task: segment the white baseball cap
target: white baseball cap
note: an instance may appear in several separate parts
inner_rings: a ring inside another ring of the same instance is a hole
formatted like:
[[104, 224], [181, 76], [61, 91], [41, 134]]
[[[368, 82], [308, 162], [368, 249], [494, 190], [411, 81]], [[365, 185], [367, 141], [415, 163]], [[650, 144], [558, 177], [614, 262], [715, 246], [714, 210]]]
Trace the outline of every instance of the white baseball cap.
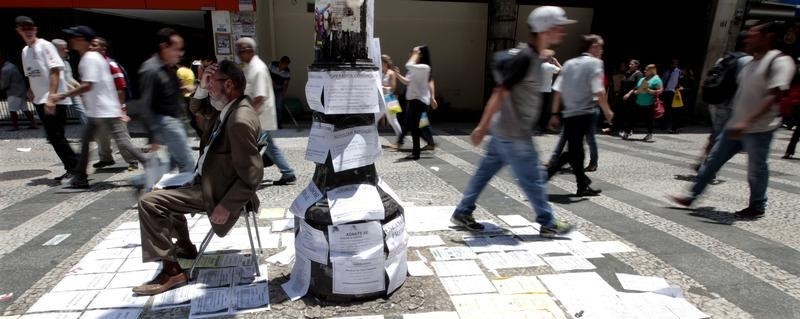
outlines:
[[576, 23], [578, 21], [567, 19], [565, 11], [562, 8], [554, 6], [542, 6], [533, 10], [528, 17], [528, 24], [532, 32], [543, 32], [555, 26], [567, 25]]

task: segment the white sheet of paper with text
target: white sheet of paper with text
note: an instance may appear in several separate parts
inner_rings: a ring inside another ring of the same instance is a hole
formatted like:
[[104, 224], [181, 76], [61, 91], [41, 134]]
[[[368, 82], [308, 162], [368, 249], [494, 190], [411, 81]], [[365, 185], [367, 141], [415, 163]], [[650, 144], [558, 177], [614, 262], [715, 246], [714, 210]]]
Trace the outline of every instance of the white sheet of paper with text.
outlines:
[[324, 87], [329, 77], [326, 72], [308, 72], [308, 82], [306, 83], [305, 92], [307, 100], [309, 106], [312, 110], [325, 113], [325, 111], [321, 101]]
[[401, 215], [390, 222], [382, 226], [386, 235], [385, 238], [388, 251], [390, 255], [401, 253], [404, 254], [407, 248], [409, 236], [405, 229], [404, 217]]
[[29, 308], [27, 312], [40, 312], [55, 311], [78, 310], [84, 310], [96, 295], [99, 291], [95, 290], [93, 291], [80, 291], [58, 292], [45, 293], [40, 299]]
[[[296, 216], [301, 218], [305, 218], [305, 214], [307, 209], [311, 206], [318, 201], [323, 198], [323, 195], [312, 179], [307, 186], [293, 202], [290, 207], [290, 211]], [[273, 231], [279, 231], [274, 229], [273, 229]]]
[[348, 258], [332, 259], [333, 267], [333, 293], [340, 294], [364, 294], [371, 293], [383, 290], [385, 287], [384, 275], [385, 271], [385, 261], [382, 253], [376, 257], [364, 259]]
[[295, 261], [289, 281], [281, 285], [285, 293], [286, 293], [290, 300], [295, 301], [301, 298], [307, 293], [310, 282], [310, 260], [306, 257], [302, 255], [296, 255]]
[[329, 249], [327, 241], [324, 234], [321, 230], [316, 229], [311, 226], [302, 219], [300, 219], [300, 228], [295, 244], [298, 251], [303, 255], [312, 260], [322, 264], [327, 264], [328, 260], [328, 253]]
[[398, 288], [406, 279], [408, 271], [407, 264], [407, 254], [403, 253], [399, 254], [390, 255], [386, 262], [386, 272], [389, 278], [389, 284], [387, 288], [387, 294], [392, 292]]
[[333, 139], [333, 134], [335, 126], [330, 124], [318, 122], [313, 122], [309, 133], [308, 142], [305, 159], [320, 164], [324, 164], [327, 158]]
[[332, 71], [327, 73], [329, 77], [324, 85], [325, 114], [351, 114], [374, 113], [379, 112], [378, 89], [376, 86], [376, 78], [380, 76], [378, 72], [374, 71]]
[[376, 221], [373, 221], [364, 223], [354, 224], [334, 225], [328, 226], [328, 232], [330, 243], [330, 251], [331, 259], [338, 258], [347, 258], [357, 256], [364, 258], [371, 258], [378, 255], [382, 256], [384, 243], [383, 238], [383, 233], [380, 222]]
[[231, 293], [230, 287], [222, 287], [224, 288], [203, 289], [198, 291], [196, 296], [192, 299], [191, 303], [190, 318], [200, 318], [220, 315], [229, 313]]
[[130, 288], [121, 288], [117, 289], [107, 289], [98, 294], [88, 307], [88, 309], [113, 308], [143, 308], [149, 299], [149, 296], [140, 296], [133, 293]]
[[373, 164], [381, 154], [381, 149], [379, 143], [379, 137], [376, 125], [369, 125], [349, 128], [333, 132], [333, 143], [330, 149], [333, 167], [336, 172], [357, 168]]
[[367, 184], [354, 184], [342, 186], [332, 189], [327, 192], [330, 209], [331, 218], [334, 225], [361, 220], [382, 220], [385, 216], [385, 210], [380, 196], [375, 186]]

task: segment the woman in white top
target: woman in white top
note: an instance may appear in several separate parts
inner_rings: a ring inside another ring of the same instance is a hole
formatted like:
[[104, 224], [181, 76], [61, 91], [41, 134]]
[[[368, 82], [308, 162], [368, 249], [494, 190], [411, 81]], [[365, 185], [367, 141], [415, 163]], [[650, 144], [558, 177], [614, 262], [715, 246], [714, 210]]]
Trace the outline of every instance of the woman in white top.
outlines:
[[[397, 88], [397, 74], [394, 70], [393, 62], [390, 56], [385, 54], [381, 56], [382, 68], [382, 74], [383, 72], [382, 81], [383, 91], [387, 105], [389, 101], [397, 101], [397, 98], [393, 95]], [[388, 122], [394, 131], [396, 136], [398, 136], [403, 132], [397, 117], [397, 113], [388, 110], [385, 114]]]
[[[427, 46], [422, 45], [413, 48], [409, 59], [405, 66], [408, 71], [405, 77], [399, 74], [395, 74], [401, 82], [407, 86], [406, 93], [406, 97], [408, 104], [406, 111], [403, 131], [398, 139], [398, 145], [402, 144], [404, 136], [410, 131], [412, 135], [412, 154], [404, 159], [413, 160], [419, 159], [421, 151], [420, 144], [420, 137], [422, 133], [419, 125], [422, 114], [428, 111], [428, 107], [431, 106], [435, 109], [437, 105], [435, 99], [432, 94], [431, 67], [430, 51]], [[432, 139], [431, 139], [425, 149], [433, 149]]]
[[[542, 68], [542, 85], [540, 89], [542, 93], [542, 105], [547, 106], [552, 105], [552, 85], [554, 77], [561, 71], [561, 65], [554, 56], [555, 51], [549, 50], [545, 50], [542, 54], [542, 59], [544, 60], [541, 66]], [[539, 120], [537, 124], [539, 133], [545, 133], [549, 131], [548, 127], [550, 116], [550, 107], [543, 107]]]

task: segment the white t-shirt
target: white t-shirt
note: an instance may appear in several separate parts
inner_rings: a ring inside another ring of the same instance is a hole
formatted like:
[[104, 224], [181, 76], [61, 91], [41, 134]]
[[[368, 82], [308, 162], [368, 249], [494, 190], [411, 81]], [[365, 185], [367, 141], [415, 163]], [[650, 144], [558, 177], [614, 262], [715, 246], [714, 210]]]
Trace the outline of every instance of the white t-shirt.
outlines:
[[427, 105], [430, 105], [430, 93], [429, 82], [431, 69], [429, 65], [423, 64], [406, 64], [406, 68], [409, 70], [406, 76], [409, 80], [406, 91], [406, 99], [409, 100], [416, 99], [421, 101]]
[[122, 115], [120, 103], [108, 61], [99, 52], [87, 51], [82, 57], [79, 66], [79, 71], [82, 77], [80, 81], [92, 83], [91, 90], [82, 94], [83, 101], [86, 111], [88, 117], [97, 118], [115, 118]]
[[260, 96], [266, 97], [263, 103], [259, 110], [259, 118], [262, 130], [272, 131], [277, 129], [276, 109], [271, 77], [267, 66], [258, 56], [254, 56], [249, 63], [244, 66], [243, 70], [246, 80], [246, 85], [244, 94], [254, 99]]
[[[29, 80], [34, 97], [33, 104], [42, 104], [46, 103], [49, 95], [50, 81], [49, 75], [51, 69], [60, 69], [57, 93], [63, 93], [68, 90], [65, 79], [64, 62], [58, 53], [55, 46], [51, 43], [42, 39], [37, 39], [33, 46], [27, 46], [22, 49], [22, 62], [25, 75]], [[67, 105], [71, 104], [69, 98], [56, 103], [62, 105]]]
[[542, 68], [542, 84], [540, 88], [540, 92], [552, 92], [553, 75], [558, 73], [561, 69], [554, 64], [547, 62], [543, 62], [541, 66]]
[[[726, 127], [735, 125], [745, 119], [758, 108], [770, 89], [777, 88], [783, 91], [788, 90], [795, 71], [795, 65], [791, 57], [787, 55], [778, 56], [781, 52], [777, 50], [770, 50], [760, 59], [749, 62], [739, 73], [737, 78], [739, 85], [732, 102], [733, 113]], [[776, 103], [772, 108], [770, 112], [757, 119], [745, 133], [756, 133], [772, 131], [780, 125], [778, 104]], [[767, 68], [771, 63], [771, 69], [768, 73]]]

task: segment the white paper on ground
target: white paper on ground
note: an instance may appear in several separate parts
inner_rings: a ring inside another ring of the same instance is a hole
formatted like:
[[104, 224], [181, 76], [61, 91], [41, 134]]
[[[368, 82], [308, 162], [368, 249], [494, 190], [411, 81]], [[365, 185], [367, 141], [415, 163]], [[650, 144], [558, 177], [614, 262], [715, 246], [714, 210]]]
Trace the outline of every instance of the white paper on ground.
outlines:
[[289, 281], [281, 285], [282, 288], [291, 301], [295, 301], [301, 298], [307, 293], [310, 282], [310, 261], [305, 256], [297, 255], [292, 270], [291, 276]]
[[151, 308], [153, 310], [157, 310], [190, 306], [191, 301], [194, 296], [197, 289], [196, 285], [186, 285], [176, 289], [172, 289], [154, 296]]
[[508, 235], [495, 235], [493, 236], [464, 236], [462, 237], [464, 241], [475, 253], [486, 252], [498, 252], [516, 250], [526, 250], [527, 247], [521, 242], [512, 236]]
[[547, 294], [547, 290], [535, 276], [515, 276], [509, 278], [492, 280], [499, 294]]
[[248, 285], [256, 283], [266, 282], [268, 279], [268, 264], [262, 264], [258, 266], [259, 268], [260, 275], [256, 277], [255, 267], [252, 265], [236, 267], [234, 269], [234, 273], [233, 277], [236, 281], [235, 285]]
[[448, 277], [441, 277], [439, 278], [448, 294], [452, 296], [455, 295], [474, 294], [485, 293], [494, 293], [496, 290], [490, 281], [483, 275], [474, 275], [472, 276]]
[[520, 215], [498, 215], [497, 217], [499, 218], [505, 223], [509, 226], [514, 227], [520, 227], [533, 225], [533, 223], [522, 216]]
[[562, 237], [570, 239], [574, 241], [584, 242], [588, 242], [592, 240], [591, 239], [582, 233], [578, 231], [573, 231], [565, 235], [561, 236]]
[[509, 295], [487, 294], [452, 296], [451, 299], [461, 319], [505, 318], [567, 318], [555, 302], [547, 294], [527, 294]]
[[230, 287], [222, 287], [224, 288], [202, 289], [198, 290], [196, 294], [191, 300], [190, 318], [197, 318], [215, 316], [221, 315], [229, 313], [231, 293], [230, 292]]
[[440, 246], [445, 245], [444, 241], [442, 240], [440, 236], [436, 235], [422, 235], [418, 236], [409, 236], [408, 247], [425, 247]]
[[543, 257], [544, 261], [551, 266], [554, 270], [559, 271], [582, 270], [589, 270], [597, 268], [593, 264], [586, 259], [581, 257], [573, 256], [555, 256], [553, 257]]
[[386, 272], [389, 278], [389, 283], [387, 289], [387, 294], [388, 294], [399, 288], [400, 285], [405, 282], [407, 275], [408, 271], [407, 264], [407, 255], [404, 251], [403, 253], [399, 254], [390, 255], [386, 261]]
[[478, 257], [487, 269], [524, 268], [546, 266], [545, 262], [539, 257], [530, 251], [511, 251], [509, 252], [492, 252], [479, 254]]
[[17, 148], [15, 149], [19, 152], [29, 152], [33, 149], [31, 148]]
[[434, 274], [432, 270], [426, 266], [426, 264], [422, 261], [407, 261], [407, 270], [409, 275], [414, 277], [427, 276], [433, 276]]
[[159, 270], [142, 270], [144, 271], [125, 272], [117, 273], [108, 285], [107, 288], [117, 288], [134, 287], [142, 284], [149, 281], [154, 278], [157, 274]]
[[456, 206], [404, 206], [404, 212], [407, 230], [409, 232], [425, 232], [443, 230], [448, 230], [456, 226], [450, 222], [450, 218]]
[[277, 220], [273, 220], [272, 222], [272, 226], [271, 230], [275, 232], [279, 232], [287, 230], [294, 229], [295, 225], [294, 224], [294, 219], [281, 219]]
[[476, 259], [477, 255], [468, 247], [435, 247], [429, 249], [431, 253], [436, 260], [453, 260], [472, 259]]
[[137, 221], [133, 221], [129, 222], [125, 222], [119, 225], [115, 230], [139, 230], [140, 228], [140, 223]]
[[138, 236], [136, 238], [124, 239], [118, 239], [104, 240], [97, 244], [93, 249], [97, 250], [101, 249], [120, 248], [131, 248], [141, 246], [140, 239]]
[[546, 275], [537, 276], [551, 293], [566, 309], [567, 313], [574, 314], [583, 311], [583, 316], [589, 318], [621, 318], [620, 314], [623, 310], [618, 305], [617, 291], [595, 272], [578, 272], [574, 273], [570, 273]]
[[51, 291], [54, 292], [74, 291], [83, 290], [100, 290], [106, 288], [111, 280], [114, 278], [114, 274], [108, 273], [102, 274], [71, 275], [70, 275], [63, 278]]
[[[82, 260], [82, 261], [95, 260], [118, 259], [126, 259], [130, 256], [134, 249], [135, 248], [113, 248], [110, 249], [93, 250], [86, 254]], [[131, 257], [136, 257], [135, 255]]]
[[363, 259], [349, 258], [332, 259], [333, 269], [333, 293], [340, 294], [366, 294], [380, 291], [385, 289], [384, 272], [385, 274], [385, 261], [383, 254], [370, 258]]
[[321, 112], [325, 112], [324, 108], [321, 102], [322, 98], [323, 90], [325, 84], [329, 78], [327, 72], [308, 72], [308, 80], [306, 84], [305, 91], [306, 96], [308, 104], [311, 109], [315, 111]]
[[526, 226], [522, 227], [513, 227], [509, 229], [512, 233], [518, 236], [523, 240], [528, 240], [532, 238], [530, 237], [535, 237], [539, 236], [539, 230], [535, 228], [532, 226]]
[[570, 249], [566, 246], [562, 244], [562, 241], [558, 240], [554, 240], [550, 241], [540, 241], [526, 242], [527, 250], [532, 252], [537, 255], [558, 254], [563, 254], [570, 253]]
[[595, 242], [586, 242], [586, 245], [593, 250], [598, 253], [604, 254], [608, 254], [628, 252], [634, 252], [633, 248], [621, 242], [617, 241], [599, 241]]
[[[59, 312], [57, 313], [40, 313], [32, 314], [28, 313], [21, 316], [19, 319], [76, 319], [80, 318], [82, 312]], [[17, 317], [12, 316], [8, 319], [16, 319]]]
[[102, 310], [89, 310], [84, 312], [80, 319], [138, 319], [144, 309], [104, 309]]
[[300, 228], [297, 237], [296, 247], [300, 254], [306, 256], [311, 260], [315, 261], [322, 264], [328, 264], [328, 257], [329, 247], [323, 231], [314, 228], [308, 224], [302, 219], [300, 219]]
[[294, 245], [288, 246], [282, 251], [267, 258], [266, 262], [275, 264], [288, 265], [294, 261], [295, 257], [295, 249], [296, 249]]
[[402, 318], [405, 319], [459, 319], [458, 313], [454, 312], [429, 312], [427, 313], [405, 314], [404, 313]]
[[224, 268], [211, 268], [199, 269], [196, 281], [199, 288], [212, 288], [228, 286], [232, 284], [233, 280], [234, 268], [232, 267], [228, 267]]
[[408, 244], [409, 236], [405, 229], [404, 217], [400, 215], [390, 222], [387, 223], [382, 226], [385, 234], [385, 240], [389, 255], [398, 254], [405, 254]]
[[331, 71], [327, 73], [329, 77], [324, 84], [324, 88], [325, 114], [351, 114], [374, 113], [379, 112], [378, 97], [378, 88], [375, 84], [376, 78], [380, 75], [375, 71]]
[[118, 272], [127, 272], [147, 270], [161, 270], [161, 262], [151, 262], [143, 263], [140, 256], [132, 256], [132, 257], [125, 260], [125, 261], [118, 270]]
[[504, 231], [504, 229], [497, 225], [494, 221], [488, 220], [477, 220], [477, 222], [483, 225], [484, 229], [479, 232], [484, 233], [500, 233]]
[[111, 308], [143, 308], [151, 296], [138, 296], [133, 293], [130, 288], [120, 288], [118, 289], [110, 289], [104, 290], [95, 297], [93, 301], [89, 304], [88, 309]]
[[657, 277], [643, 276], [629, 274], [617, 273], [615, 274], [623, 289], [637, 291], [646, 291], [650, 292], [671, 287], [665, 279]]
[[332, 189], [327, 192], [328, 200], [330, 207], [331, 218], [334, 225], [363, 220], [382, 220], [385, 216], [385, 210], [381, 199], [376, 187], [368, 184], [355, 184], [342, 186]]
[[468, 276], [473, 275], [483, 275], [483, 272], [474, 260], [460, 260], [456, 261], [435, 261], [431, 263], [438, 277]]
[[276, 207], [272, 208], [261, 208], [258, 217], [260, 219], [283, 219], [287, 210], [286, 208]]
[[291, 232], [282, 232], [284, 233], [280, 233], [280, 243], [281, 247], [294, 247], [295, 243], [295, 234]]
[[125, 260], [119, 259], [110, 259], [106, 260], [90, 260], [82, 261], [73, 267], [69, 272], [71, 274], [81, 274], [104, 273], [114, 273], [118, 270]]
[[589, 246], [585, 242], [575, 241], [564, 241], [563, 245], [567, 247], [572, 255], [584, 258], [603, 258], [603, 255], [595, 251]]
[[233, 299], [235, 306], [235, 313], [246, 313], [266, 310], [270, 310], [269, 288], [267, 283], [260, 283], [252, 285], [235, 287], [233, 292], [234, 296]]
[[617, 293], [622, 306], [632, 313], [636, 313], [643, 317], [656, 314], [663, 314], [662, 318], [699, 319], [710, 317], [682, 298], [675, 298], [653, 293], [647, 292], [645, 293]]
[[335, 172], [340, 172], [373, 164], [381, 154], [381, 150], [379, 142], [379, 137], [376, 125], [370, 125], [344, 129], [333, 133], [333, 143], [330, 149], [333, 168]]
[[308, 139], [308, 143], [305, 155], [306, 160], [321, 164], [325, 164], [331, 146], [333, 143], [333, 134], [335, 126], [330, 124], [318, 122], [312, 122], [312, 124]]
[[363, 258], [370, 258], [378, 255], [382, 255], [384, 246], [383, 233], [380, 222], [376, 221], [366, 222], [367, 223], [352, 224], [334, 225], [328, 226], [328, 233], [330, 244], [330, 253], [331, 259], [338, 258], [348, 258], [359, 255]]
[[54, 292], [46, 293], [26, 311], [30, 313], [35, 312], [61, 311], [78, 310], [84, 310], [96, 295], [100, 291], [97, 290], [93, 291], [82, 291]]
[[[296, 216], [302, 218], [306, 218], [306, 210], [313, 205], [322, 198], [322, 193], [314, 182], [315, 181], [310, 181], [306, 187], [294, 200], [291, 206], [289, 206], [289, 210]], [[281, 230], [271, 229], [277, 232]]]

